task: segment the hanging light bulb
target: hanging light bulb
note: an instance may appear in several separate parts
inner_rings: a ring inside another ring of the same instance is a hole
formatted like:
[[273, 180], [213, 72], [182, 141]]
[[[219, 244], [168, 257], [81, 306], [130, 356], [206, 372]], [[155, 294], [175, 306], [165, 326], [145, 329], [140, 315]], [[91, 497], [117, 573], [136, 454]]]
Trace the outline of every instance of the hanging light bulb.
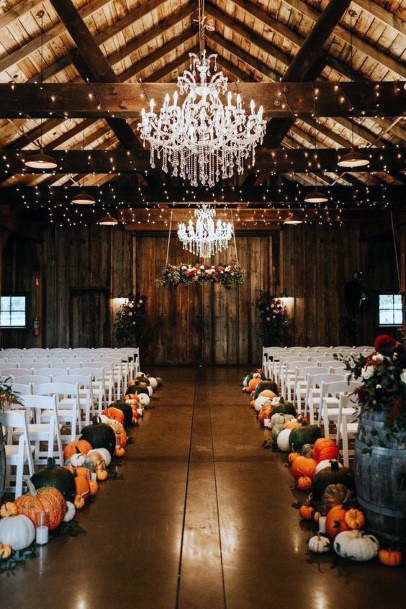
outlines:
[[288, 216], [284, 221], [283, 224], [286, 225], [297, 225], [303, 223], [303, 220], [296, 214], [292, 212]]
[[75, 195], [71, 200], [71, 204], [78, 205], [94, 205], [96, 201], [94, 197], [84, 191], [81, 191]]
[[[42, 128], [43, 120], [41, 116], [40, 121], [40, 146], [39, 144], [40, 151], [27, 158], [24, 162], [25, 167], [42, 170], [49, 169], [53, 169], [57, 168], [57, 162], [49, 155], [44, 152], [42, 141]], [[42, 84], [43, 76], [43, 39], [44, 27], [43, 20], [45, 12], [42, 10], [35, 15], [41, 20], [40, 30], [41, 34], [40, 51], [40, 71], [39, 80]]]
[[113, 226], [118, 225], [118, 220], [109, 214], [108, 214], [102, 218], [99, 222], [99, 225], [108, 226]]
[[314, 203], [321, 203], [328, 202], [329, 200], [327, 196], [323, 193], [320, 192], [316, 187], [313, 191], [307, 194], [304, 199], [305, 202]]
[[354, 149], [353, 148], [350, 152], [345, 154], [341, 156], [337, 164], [341, 167], [348, 168], [360, 167], [364, 167], [369, 165], [369, 159], [362, 153]]

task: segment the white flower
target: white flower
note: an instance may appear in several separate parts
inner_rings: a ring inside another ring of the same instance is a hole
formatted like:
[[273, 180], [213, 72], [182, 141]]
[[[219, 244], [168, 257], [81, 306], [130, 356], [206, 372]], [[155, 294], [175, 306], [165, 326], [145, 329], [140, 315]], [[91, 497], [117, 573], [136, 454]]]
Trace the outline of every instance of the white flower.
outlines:
[[230, 271], [230, 266], [226, 266], [228, 267], [225, 267], [225, 271], [228, 272]]
[[204, 265], [201, 265], [200, 268], [201, 270], [205, 270], [205, 269]]
[[187, 268], [187, 266], [186, 265], [182, 265], [182, 268], [181, 266], [182, 270], [186, 270]]
[[280, 397], [274, 397], [276, 398], [272, 398], [271, 403], [274, 406], [279, 404], [280, 402]]
[[378, 364], [382, 362], [384, 358], [381, 354], [380, 355], [379, 353], [373, 356], [372, 355], [372, 360]]
[[364, 380], [368, 380], [370, 378], [374, 375], [375, 371], [373, 366], [366, 366], [368, 367], [363, 367], [361, 371], [361, 375]]
[[376, 389], [382, 389], [382, 385], [378, 384], [376, 385]]
[[402, 382], [406, 384], [406, 369], [403, 369], [400, 376], [401, 382]]

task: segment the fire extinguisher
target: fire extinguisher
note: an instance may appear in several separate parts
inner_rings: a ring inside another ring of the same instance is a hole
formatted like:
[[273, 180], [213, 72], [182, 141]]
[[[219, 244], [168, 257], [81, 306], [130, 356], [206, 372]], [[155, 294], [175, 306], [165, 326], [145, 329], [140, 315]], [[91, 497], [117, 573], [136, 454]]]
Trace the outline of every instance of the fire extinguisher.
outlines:
[[40, 334], [40, 322], [38, 317], [35, 317], [33, 323], [33, 332], [34, 336], [39, 336]]

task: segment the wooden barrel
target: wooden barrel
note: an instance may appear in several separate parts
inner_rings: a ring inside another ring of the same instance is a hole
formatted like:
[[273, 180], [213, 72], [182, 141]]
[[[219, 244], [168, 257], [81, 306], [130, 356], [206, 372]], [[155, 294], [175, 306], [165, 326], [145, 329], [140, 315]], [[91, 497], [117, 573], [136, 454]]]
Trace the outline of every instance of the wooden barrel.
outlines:
[[368, 529], [378, 537], [397, 542], [406, 539], [406, 432], [398, 432], [394, 435], [384, 424], [384, 413], [370, 413], [361, 415], [355, 447], [355, 479], [358, 501], [367, 518]]

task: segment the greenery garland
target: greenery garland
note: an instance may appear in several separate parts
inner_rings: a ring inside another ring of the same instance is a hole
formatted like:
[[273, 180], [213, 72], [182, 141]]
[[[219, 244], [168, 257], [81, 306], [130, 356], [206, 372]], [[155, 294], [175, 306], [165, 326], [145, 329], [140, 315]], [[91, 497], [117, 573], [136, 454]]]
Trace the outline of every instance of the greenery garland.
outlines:
[[223, 286], [227, 290], [239, 287], [245, 282], [245, 272], [238, 264], [234, 263], [226, 265], [221, 264], [217, 265], [206, 265], [198, 263], [194, 265], [183, 263], [176, 265], [168, 265], [163, 269], [162, 274], [156, 281], [157, 286], [171, 286], [176, 287], [180, 285], [186, 286], [192, 284], [217, 283]]

